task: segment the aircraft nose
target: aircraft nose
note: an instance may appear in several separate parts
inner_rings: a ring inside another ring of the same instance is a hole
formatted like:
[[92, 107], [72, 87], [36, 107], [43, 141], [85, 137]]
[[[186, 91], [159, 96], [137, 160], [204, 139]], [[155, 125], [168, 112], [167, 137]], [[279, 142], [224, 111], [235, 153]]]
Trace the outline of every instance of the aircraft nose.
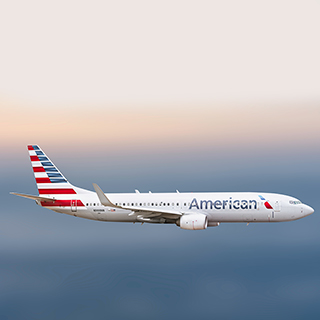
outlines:
[[310, 215], [313, 213], [314, 213], [314, 209], [311, 207], [307, 205], [304, 205], [304, 209], [303, 212], [305, 216]]

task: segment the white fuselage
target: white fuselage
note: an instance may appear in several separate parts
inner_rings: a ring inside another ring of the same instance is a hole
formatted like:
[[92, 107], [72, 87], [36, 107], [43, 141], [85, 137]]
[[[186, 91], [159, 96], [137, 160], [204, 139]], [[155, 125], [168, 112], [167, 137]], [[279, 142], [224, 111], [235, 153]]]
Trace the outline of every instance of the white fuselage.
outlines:
[[[127, 222], [141, 222], [141, 221], [161, 223], [157, 217], [152, 217], [153, 210], [171, 210], [178, 211], [184, 214], [200, 213], [205, 214], [208, 218], [208, 226], [223, 222], [277, 222], [295, 220], [302, 218], [314, 212], [313, 209], [293, 197], [284, 195], [267, 193], [154, 193], [109, 194], [109, 198], [113, 203], [123, 208], [107, 207], [101, 204], [96, 193], [78, 188], [76, 188], [77, 193], [73, 198], [82, 202], [83, 206], [78, 206], [75, 200], [71, 206], [47, 207], [44, 202], [41, 205], [57, 212], [68, 214], [84, 218], [102, 221]], [[127, 207], [138, 207], [150, 210], [150, 217], [149, 221], [143, 220], [139, 217], [139, 212], [124, 208]], [[164, 219], [162, 214], [163, 222], [170, 223], [176, 223], [171, 218]], [[70, 195], [66, 195], [64, 199], [70, 199]], [[60, 194], [59, 199], [64, 197]]]

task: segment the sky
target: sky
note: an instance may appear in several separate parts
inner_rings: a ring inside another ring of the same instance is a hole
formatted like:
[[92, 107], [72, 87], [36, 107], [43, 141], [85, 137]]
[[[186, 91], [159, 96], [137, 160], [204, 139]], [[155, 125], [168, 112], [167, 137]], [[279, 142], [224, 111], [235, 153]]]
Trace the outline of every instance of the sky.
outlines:
[[[2, 147], [0, 154], [0, 194], [2, 206], [0, 210], [0, 319], [20, 319], [28, 315], [30, 319], [94, 319], [163, 318], [212, 318], [213, 313], [220, 319], [319, 318], [320, 279], [319, 230], [320, 126], [320, 47], [318, 39], [320, 5], [318, 1], [91, 1], [13, 1], [0, 3], [0, 132]], [[98, 183], [105, 192], [149, 192], [251, 191], [275, 192], [294, 196], [315, 209], [314, 215], [298, 221], [275, 224], [225, 224], [199, 232], [190, 232], [171, 226], [101, 223], [58, 214], [38, 207], [34, 202], [8, 195], [12, 191], [33, 194], [37, 192], [26, 149], [26, 144], [39, 144], [72, 184], [92, 190], [92, 182]]]

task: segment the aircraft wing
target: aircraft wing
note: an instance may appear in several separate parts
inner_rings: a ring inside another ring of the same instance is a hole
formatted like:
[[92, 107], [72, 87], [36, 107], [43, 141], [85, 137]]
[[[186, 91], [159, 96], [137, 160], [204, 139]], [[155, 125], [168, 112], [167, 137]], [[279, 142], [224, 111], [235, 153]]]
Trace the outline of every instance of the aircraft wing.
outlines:
[[113, 204], [97, 184], [93, 183], [93, 186], [95, 190], [102, 205], [106, 206], [133, 211], [130, 215], [137, 215], [138, 219], [139, 217], [141, 221], [150, 221], [151, 218], [157, 217], [161, 217], [171, 219], [177, 219], [185, 213], [175, 210], [171, 210], [155, 208], [149, 209], [151, 208], [144, 208], [132, 206], [121, 206]]

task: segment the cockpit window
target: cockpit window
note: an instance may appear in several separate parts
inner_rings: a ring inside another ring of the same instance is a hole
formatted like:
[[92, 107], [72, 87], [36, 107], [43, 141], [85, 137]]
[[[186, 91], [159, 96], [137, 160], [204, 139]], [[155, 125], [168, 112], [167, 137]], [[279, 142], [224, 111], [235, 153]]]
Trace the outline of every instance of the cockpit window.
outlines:
[[298, 205], [296, 204], [301, 204], [301, 201], [296, 201], [290, 200], [289, 203], [291, 204]]

